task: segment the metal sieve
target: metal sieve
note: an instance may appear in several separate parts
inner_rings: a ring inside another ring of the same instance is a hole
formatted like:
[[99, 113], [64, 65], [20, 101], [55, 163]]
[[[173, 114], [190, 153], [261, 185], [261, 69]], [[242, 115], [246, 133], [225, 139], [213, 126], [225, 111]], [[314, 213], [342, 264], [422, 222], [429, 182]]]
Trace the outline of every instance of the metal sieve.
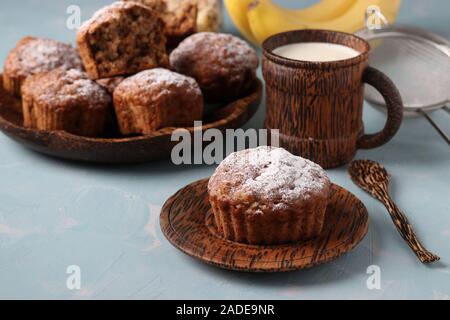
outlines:
[[[370, 64], [388, 75], [400, 91], [403, 101], [406, 114], [418, 114], [424, 116], [446, 141], [450, 146], [450, 138], [426, 112], [442, 108], [450, 114], [450, 109], [446, 106], [450, 101], [450, 42], [446, 39], [434, 34], [414, 27], [393, 25], [385, 25], [381, 28], [372, 30], [366, 29], [357, 32], [356, 34], [365, 39], [371, 44], [372, 49], [370, 57]], [[384, 101], [380, 94], [369, 86], [366, 90], [365, 99], [373, 105], [384, 107]]]

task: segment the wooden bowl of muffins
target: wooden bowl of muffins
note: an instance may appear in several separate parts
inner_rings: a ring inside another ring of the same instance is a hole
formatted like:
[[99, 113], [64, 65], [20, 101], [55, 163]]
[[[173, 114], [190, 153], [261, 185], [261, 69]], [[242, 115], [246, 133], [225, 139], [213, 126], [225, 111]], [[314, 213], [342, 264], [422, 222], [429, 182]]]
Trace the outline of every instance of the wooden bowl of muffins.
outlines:
[[[173, 31], [173, 20], [180, 19], [180, 13], [171, 16], [166, 6], [149, 5], [166, 1], [150, 1], [146, 5], [130, 1], [119, 1], [101, 9], [82, 25], [77, 34], [77, 48], [54, 40], [34, 37], [24, 37], [9, 54], [5, 62], [0, 84], [0, 129], [11, 138], [39, 152], [66, 159], [105, 163], [133, 163], [168, 158], [176, 142], [171, 141], [172, 132], [180, 128], [187, 129], [192, 135], [195, 130], [238, 128], [250, 119], [259, 107], [262, 91], [261, 81], [256, 78], [256, 72], [259, 62], [256, 52], [244, 41], [232, 35], [212, 32], [196, 32], [195, 27], [185, 26]], [[203, 126], [194, 127], [195, 121], [202, 121]]]

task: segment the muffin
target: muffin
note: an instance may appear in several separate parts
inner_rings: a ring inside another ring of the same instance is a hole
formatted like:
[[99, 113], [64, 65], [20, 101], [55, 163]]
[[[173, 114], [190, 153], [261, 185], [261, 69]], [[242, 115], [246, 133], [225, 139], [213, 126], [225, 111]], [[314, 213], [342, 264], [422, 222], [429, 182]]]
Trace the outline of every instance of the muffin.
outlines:
[[197, 12], [198, 12], [196, 3], [192, 0], [131, 0], [147, 6], [159, 12], [164, 23], [164, 31], [167, 41], [167, 47], [172, 48], [179, 44], [179, 42], [197, 31]]
[[[177, 16], [184, 20], [181, 24], [185, 25], [184, 30], [193, 30], [201, 32], [211, 31], [215, 32], [219, 32], [223, 25], [223, 18], [221, 5], [220, 1], [214, 0], [122, 0], [125, 1], [134, 1], [146, 5], [163, 13], [167, 17], [163, 17], [163, 20], [168, 19], [174, 19], [170, 16]], [[196, 15], [196, 20], [193, 21]], [[169, 24], [174, 24], [170, 22]]]
[[90, 20], [83, 24], [77, 34], [77, 43], [82, 60], [89, 77], [94, 80], [117, 76], [134, 74], [140, 71], [161, 66], [168, 66], [168, 57], [166, 51], [166, 39], [163, 33], [164, 24], [160, 17], [158, 12], [146, 6], [133, 2], [116, 2], [98, 11]]
[[217, 228], [225, 238], [237, 242], [262, 245], [280, 244], [310, 239], [319, 236], [323, 226], [329, 194], [330, 182], [324, 170], [318, 165], [308, 160], [293, 155], [284, 149], [271, 147], [260, 147], [234, 153], [224, 159], [208, 182], [209, 199]]
[[21, 87], [28, 76], [43, 72], [47, 72], [57, 68], [69, 69], [74, 68], [82, 70], [82, 62], [76, 50], [70, 45], [49, 39], [32, 37], [25, 37], [20, 40], [15, 47], [9, 54], [4, 64], [3, 75], [3, 81], [4, 89], [9, 93], [19, 98], [21, 94]]
[[162, 68], [156, 68], [141, 72], [122, 81], [113, 93], [114, 104], [121, 133], [125, 135], [138, 134], [148, 134], [165, 127], [193, 127], [194, 121], [202, 119], [203, 111], [203, 99], [202, 94], [198, 85], [194, 79]]
[[27, 78], [22, 88], [24, 125], [26, 127], [41, 130], [61, 130], [78, 135], [94, 137], [100, 135], [103, 131], [108, 114], [108, 110], [112, 108], [111, 103], [111, 97], [106, 90], [87, 77], [86, 73], [76, 69], [65, 70], [63, 69], [56, 69], [49, 72], [37, 74]]
[[232, 35], [207, 32], [203, 32], [192, 35], [180, 43], [180, 45], [170, 54], [170, 62], [175, 71], [195, 78], [199, 84], [205, 97], [205, 100], [211, 103], [232, 100], [242, 95], [250, 86], [253, 81], [256, 77], [256, 72], [259, 62], [256, 52], [244, 41]]
[[165, 23], [165, 34], [168, 40], [168, 47], [173, 48], [179, 44], [183, 40], [197, 31], [197, 17], [198, 11], [197, 6], [194, 1], [178, 0], [165, 0], [167, 7], [167, 9], [162, 16]]

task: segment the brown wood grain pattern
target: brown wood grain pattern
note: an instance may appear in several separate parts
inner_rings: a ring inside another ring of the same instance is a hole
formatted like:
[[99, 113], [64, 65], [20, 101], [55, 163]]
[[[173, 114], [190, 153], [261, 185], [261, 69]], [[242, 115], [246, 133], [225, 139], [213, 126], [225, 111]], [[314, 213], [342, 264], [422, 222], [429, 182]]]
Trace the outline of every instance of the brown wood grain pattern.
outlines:
[[[391, 116], [383, 133], [376, 136], [366, 136], [360, 143], [361, 147], [377, 146], [388, 141], [397, 131], [402, 119], [401, 99], [396, 89], [382, 77], [377, 77], [367, 69], [370, 46], [366, 41], [351, 34], [321, 30], [300, 30], [278, 34], [268, 39], [263, 45], [263, 74], [266, 82], [267, 106], [265, 128], [280, 130], [280, 145], [293, 153], [307, 158], [326, 168], [337, 167], [350, 161], [355, 155], [359, 141], [364, 131], [362, 118], [363, 114], [364, 88], [364, 80], [379, 89], [388, 101]], [[340, 43], [361, 52], [359, 56], [347, 60], [327, 62], [312, 62], [291, 60], [272, 53], [274, 49], [280, 46], [296, 42], [312, 42]], [[372, 143], [364, 143], [369, 139]]]
[[364, 135], [358, 139], [357, 146], [360, 149], [369, 149], [381, 146], [389, 141], [396, 134], [399, 129], [403, 119], [403, 102], [400, 93], [391, 80], [383, 73], [369, 66], [364, 72], [363, 77], [363, 81], [377, 89], [383, 96], [386, 104], [387, 114], [387, 120], [384, 128], [379, 133]]
[[[171, 135], [176, 128], [165, 128], [157, 131], [150, 135], [130, 137], [122, 137], [113, 131], [108, 137], [98, 138], [91, 138], [74, 135], [63, 131], [41, 131], [23, 127], [23, 120], [21, 112], [21, 102], [4, 91], [1, 81], [2, 77], [0, 73], [0, 130], [14, 140], [25, 146], [41, 153], [65, 159], [91, 162], [117, 164], [137, 163], [170, 158], [171, 150], [178, 143], [171, 141]], [[238, 128], [245, 124], [255, 113], [259, 109], [262, 93], [262, 84], [260, 80], [256, 80], [245, 96], [214, 111], [205, 117], [202, 130], [214, 128], [221, 130]], [[192, 127], [187, 129], [192, 137], [195, 130], [201, 129]]]
[[216, 228], [207, 193], [207, 178], [190, 184], [179, 191], [166, 201], [161, 212], [160, 220], [161, 228], [165, 236], [173, 245], [186, 254], [203, 262], [227, 269], [252, 272], [278, 272], [296, 270], [310, 267], [327, 262], [340, 256], [354, 248], [364, 237], [368, 231], [369, 219], [367, 211], [363, 204], [353, 194], [333, 183], [330, 194], [330, 200], [327, 210], [325, 222], [321, 237], [308, 241], [269, 246], [259, 246], [238, 243], [223, 239]]
[[406, 217], [397, 206], [389, 195], [389, 174], [383, 166], [373, 161], [367, 160], [356, 160], [358, 161], [353, 161], [349, 167], [349, 173], [353, 182], [384, 204], [388, 211], [399, 233], [417, 256], [421, 262], [426, 263], [434, 262], [440, 260], [438, 256], [428, 251], [421, 243], [414, 231], [412, 226]]

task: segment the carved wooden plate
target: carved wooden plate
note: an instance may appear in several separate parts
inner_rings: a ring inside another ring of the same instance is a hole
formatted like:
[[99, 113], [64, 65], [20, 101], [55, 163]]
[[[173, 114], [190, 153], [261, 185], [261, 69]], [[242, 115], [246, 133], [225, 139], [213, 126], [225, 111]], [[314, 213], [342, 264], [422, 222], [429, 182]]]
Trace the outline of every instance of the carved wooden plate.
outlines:
[[[176, 128], [165, 128], [150, 135], [131, 137], [122, 137], [112, 129], [107, 136], [100, 138], [91, 138], [74, 135], [63, 131], [41, 131], [23, 127], [23, 121], [21, 111], [21, 101], [7, 94], [3, 89], [2, 77], [0, 73], [0, 130], [14, 140], [27, 147], [38, 152], [65, 159], [91, 162], [116, 164], [123, 163], [136, 163], [169, 158], [172, 148], [178, 143], [171, 141], [171, 135]], [[203, 120], [202, 130], [214, 128], [221, 130], [238, 128], [245, 124], [255, 113], [260, 105], [262, 93], [262, 84], [260, 80], [256, 80], [244, 97], [218, 108], [207, 114]], [[192, 135], [195, 129], [200, 131], [200, 127], [186, 128]]]
[[369, 219], [367, 210], [361, 201], [347, 190], [333, 183], [331, 190], [329, 203], [326, 214], [324, 229], [321, 236], [316, 239], [301, 242], [270, 246], [259, 246], [243, 244], [223, 239], [215, 227], [207, 192], [208, 178], [193, 183], [183, 188], [165, 202], [161, 213], [160, 222], [163, 233], [173, 245], [186, 254], [203, 262], [227, 269], [240, 271], [255, 272], [279, 272], [295, 270], [312, 267], [339, 257], [352, 249], [362, 240], [368, 231]]

